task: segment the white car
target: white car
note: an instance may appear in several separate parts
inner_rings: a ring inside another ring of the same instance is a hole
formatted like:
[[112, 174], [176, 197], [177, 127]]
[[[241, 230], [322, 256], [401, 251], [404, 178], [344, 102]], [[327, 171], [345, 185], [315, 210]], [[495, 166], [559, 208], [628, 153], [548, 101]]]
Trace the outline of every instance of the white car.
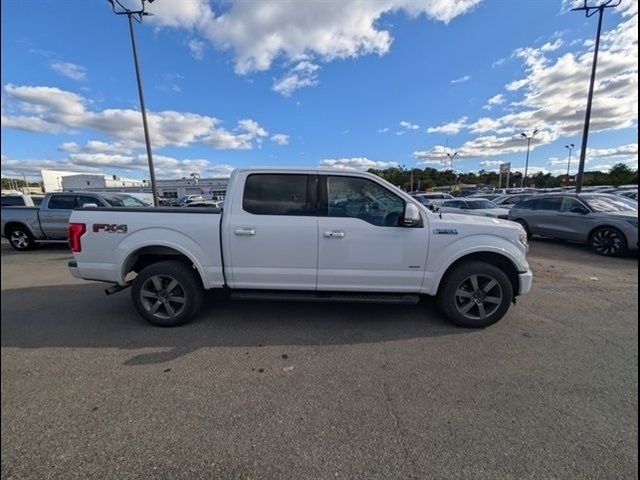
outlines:
[[458, 213], [470, 215], [483, 216], [504, 219], [508, 219], [508, 211], [499, 207], [494, 203], [486, 199], [471, 197], [465, 197], [452, 200], [448, 200], [442, 203], [440, 207], [440, 212], [445, 213]]
[[192, 319], [201, 307], [204, 289], [225, 289], [236, 299], [282, 299], [290, 301], [417, 303], [422, 295], [436, 296], [441, 310], [455, 324], [470, 327], [486, 327], [503, 317], [516, 297], [529, 291], [533, 277], [525, 257], [528, 249], [526, 231], [518, 224], [502, 220], [432, 212], [406, 193], [375, 175], [341, 170], [249, 169], [232, 172], [223, 210], [212, 208], [107, 208], [87, 208], [74, 211], [69, 224], [69, 242], [75, 258], [68, 266], [75, 277], [115, 284], [106, 291], [111, 294], [132, 285], [132, 300], [139, 313], [152, 324], [175, 327]]

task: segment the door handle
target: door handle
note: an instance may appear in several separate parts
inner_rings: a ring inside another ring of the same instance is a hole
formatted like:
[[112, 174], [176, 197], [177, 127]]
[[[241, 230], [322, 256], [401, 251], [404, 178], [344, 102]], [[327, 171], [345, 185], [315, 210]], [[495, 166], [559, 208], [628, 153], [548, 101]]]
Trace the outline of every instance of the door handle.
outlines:
[[235, 230], [235, 234], [239, 236], [254, 236], [255, 234], [255, 229], [253, 228], [236, 228]]
[[325, 231], [324, 233], [324, 237], [329, 238], [344, 238], [345, 236], [345, 232], [343, 231], [339, 231], [333, 230], [335, 231]]

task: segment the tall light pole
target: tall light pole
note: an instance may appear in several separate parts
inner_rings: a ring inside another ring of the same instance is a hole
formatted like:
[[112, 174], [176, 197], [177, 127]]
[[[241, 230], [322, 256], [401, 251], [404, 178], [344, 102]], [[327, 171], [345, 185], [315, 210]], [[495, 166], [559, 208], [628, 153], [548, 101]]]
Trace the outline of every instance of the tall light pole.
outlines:
[[597, 64], [603, 15], [605, 9], [617, 7], [622, 2], [619, 0], [615, 3], [611, 0], [606, 1], [600, 5], [592, 6], [587, 6], [587, 0], [584, 1], [583, 7], [573, 8], [572, 11], [584, 11], [587, 18], [597, 13], [599, 14], [596, 37], [589, 89], [585, 117], [580, 155], [578, 172], [576, 178], [576, 193], [581, 193], [583, 178], [590, 122], [593, 95]]
[[570, 171], [571, 160], [572, 150], [574, 149], [575, 145], [573, 143], [564, 146], [569, 150], [568, 158], [567, 175], [568, 179], [566, 180], [569, 181]]
[[[447, 152], [447, 155], [449, 159], [450, 163], [451, 171], [455, 174], [453, 167], [453, 159], [458, 155], [458, 151], [456, 151], [452, 154], [451, 152]], [[454, 181], [455, 183], [455, 179], [454, 177]]]
[[133, 11], [127, 8], [118, 0], [106, 0], [111, 4], [113, 12], [118, 15], [127, 15], [128, 19], [136, 76], [138, 91], [143, 123], [144, 134], [148, 161], [153, 202], [155, 207], [159, 206], [157, 195], [155, 175], [151, 146], [144, 99], [138, 58], [132, 19], [140, 23], [142, 22], [142, 17], [152, 15], [145, 11], [145, 1], [151, 3], [155, 0], [140, 0], [141, 9]]
[[536, 128], [531, 134], [528, 134], [524, 132], [520, 135], [526, 139], [527, 139], [527, 149], [526, 154], [525, 171], [523, 176], [521, 180], [521, 188], [525, 187], [524, 186], [524, 181], [528, 173], [528, 168], [530, 149], [531, 139], [539, 132]]

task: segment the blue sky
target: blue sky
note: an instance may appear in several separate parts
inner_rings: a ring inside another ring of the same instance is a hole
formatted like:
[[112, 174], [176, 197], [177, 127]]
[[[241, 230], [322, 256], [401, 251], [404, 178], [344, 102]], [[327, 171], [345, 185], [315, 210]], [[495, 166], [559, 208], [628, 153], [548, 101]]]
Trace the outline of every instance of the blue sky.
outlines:
[[[457, 171], [493, 170], [502, 161], [511, 161], [515, 170], [523, 166], [526, 144], [518, 135], [538, 129], [532, 143], [530, 171], [566, 172], [567, 144], [575, 143], [574, 160], [579, 150], [596, 18], [569, 11], [570, 1], [488, 1], [470, 0], [301, 2], [279, 1], [208, 2], [204, 0], [157, 0], [147, 8], [156, 14], [135, 25], [154, 152], [160, 178], [181, 177], [195, 171], [204, 176], [227, 174], [231, 168], [258, 165], [333, 166], [343, 168], [383, 167], [393, 165], [445, 168], [446, 153], [458, 152], [454, 166]], [[113, 15], [106, 1], [47, 1], [7, 0], [2, 2], [2, 175], [36, 175], [40, 168], [101, 172], [135, 178], [147, 178], [138, 101], [126, 18]], [[637, 2], [626, 1], [606, 14], [586, 169], [603, 170], [620, 161], [637, 169]]]

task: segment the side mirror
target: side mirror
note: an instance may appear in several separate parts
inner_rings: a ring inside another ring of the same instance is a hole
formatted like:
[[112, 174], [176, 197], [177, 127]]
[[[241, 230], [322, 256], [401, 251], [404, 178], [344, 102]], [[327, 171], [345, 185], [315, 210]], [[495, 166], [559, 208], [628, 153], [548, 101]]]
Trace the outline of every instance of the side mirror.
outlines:
[[98, 208], [98, 205], [95, 203], [83, 203], [82, 206], [82, 208]]
[[402, 221], [402, 225], [406, 227], [417, 227], [422, 226], [422, 219], [419, 210], [417, 206], [411, 203], [407, 203], [405, 207], [404, 216]]

